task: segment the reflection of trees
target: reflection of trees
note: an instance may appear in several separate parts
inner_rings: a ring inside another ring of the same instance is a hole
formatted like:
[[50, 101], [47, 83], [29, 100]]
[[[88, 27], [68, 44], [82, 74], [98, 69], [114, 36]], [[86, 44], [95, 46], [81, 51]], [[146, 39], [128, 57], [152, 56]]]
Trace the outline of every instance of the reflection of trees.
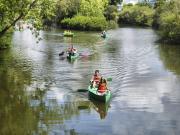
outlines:
[[31, 79], [31, 73], [30, 69], [27, 71], [23, 70], [24, 67], [26, 67], [26, 64], [22, 64], [25, 62], [23, 60], [20, 66], [16, 63], [17, 59], [13, 57], [11, 51], [6, 50], [8, 51], [5, 51], [1, 52], [0, 59], [0, 117], [1, 121], [0, 126], [0, 134], [4, 135], [9, 134], [20, 134], [18, 135], [27, 134], [32, 134], [33, 129], [35, 132], [38, 123], [38, 119], [34, 116], [34, 111], [29, 108], [28, 102], [28, 98], [25, 94], [25, 89], [26, 85], [30, 85]]
[[[61, 105], [57, 103], [56, 99], [49, 100], [45, 98], [46, 89], [33, 88], [32, 85], [32, 81], [31, 68], [28, 68], [28, 63], [23, 59], [18, 58], [18, 56], [15, 57], [10, 51], [5, 51], [0, 53], [0, 121], [1, 119], [0, 126], [0, 135], [15, 134], [19, 135], [36, 134], [44, 134], [44, 135], [48, 134], [52, 129], [51, 127], [55, 124], [63, 124], [63, 120], [69, 119], [73, 116], [79, 114], [78, 106], [81, 105], [81, 102], [70, 102], [61, 104]], [[68, 133], [76, 134], [75, 130], [69, 130]], [[27, 91], [30, 87], [31, 91]], [[59, 130], [65, 130], [64, 128]]]
[[179, 75], [180, 75], [180, 46], [166, 45], [160, 45], [159, 47], [160, 57], [164, 64], [166, 68]]
[[110, 103], [111, 102], [105, 103], [99, 102], [92, 99], [90, 100], [92, 101], [89, 101], [79, 102], [78, 107], [79, 110], [84, 109], [88, 110], [88, 109], [92, 108], [97, 112], [99, 113], [100, 117], [100, 119], [105, 119], [105, 118], [107, 115], [108, 110]]

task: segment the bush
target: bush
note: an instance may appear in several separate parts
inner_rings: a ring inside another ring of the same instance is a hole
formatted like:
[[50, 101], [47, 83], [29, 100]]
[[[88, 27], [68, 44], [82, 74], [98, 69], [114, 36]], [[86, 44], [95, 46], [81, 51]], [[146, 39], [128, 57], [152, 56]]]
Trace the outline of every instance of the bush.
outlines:
[[105, 18], [103, 17], [91, 17], [76, 15], [78, 16], [76, 16], [72, 18], [66, 18], [61, 21], [61, 24], [62, 28], [72, 29], [83, 30], [103, 30], [107, 28], [108, 24]]
[[114, 29], [118, 27], [118, 25], [116, 21], [110, 20], [108, 23], [108, 28], [110, 29]]
[[106, 9], [104, 14], [107, 20], [112, 20], [117, 21], [118, 15], [117, 6], [111, 5], [109, 5]]
[[[159, 22], [160, 20], [159, 27], [160, 33], [162, 37], [162, 39], [164, 39], [169, 42], [176, 43], [180, 43], [180, 14], [179, 15], [180, 11], [180, 1], [178, 0], [172, 0], [171, 2], [167, 2], [164, 6], [163, 11], [160, 15]], [[165, 7], [169, 7], [170, 8], [165, 8]]]
[[148, 6], [139, 5], [129, 6], [126, 5], [123, 9], [124, 10], [120, 13], [119, 18], [119, 23], [122, 24], [130, 24], [134, 25], [147, 26], [152, 26], [153, 18], [154, 14], [154, 10]]

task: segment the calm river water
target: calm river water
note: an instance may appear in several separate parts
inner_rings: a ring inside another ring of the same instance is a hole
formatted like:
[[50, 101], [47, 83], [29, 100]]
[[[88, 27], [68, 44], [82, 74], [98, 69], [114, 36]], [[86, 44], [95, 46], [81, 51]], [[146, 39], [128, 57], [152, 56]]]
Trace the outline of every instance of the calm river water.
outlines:
[[[13, 35], [13, 47], [9, 50], [0, 51], [0, 135], [180, 135], [180, 46], [168, 45], [162, 45], [156, 42], [158, 39], [156, 32], [151, 29], [137, 28], [132, 28], [126, 27], [108, 31], [108, 35], [107, 39], [102, 39], [98, 33], [92, 32], [75, 32], [75, 38], [66, 38], [62, 36], [62, 31], [58, 30], [45, 31], [41, 32], [42, 40], [37, 44], [35, 39], [28, 30], [21, 32], [15, 32]], [[78, 92], [77, 89], [87, 89], [91, 77], [95, 69], [99, 69], [102, 75], [113, 79], [108, 85], [112, 92], [113, 96], [109, 104], [104, 104], [88, 100], [88, 92]], [[72, 44], [78, 49], [82, 56], [74, 61], [69, 61], [64, 57], [59, 57], [58, 54], [68, 48]]]

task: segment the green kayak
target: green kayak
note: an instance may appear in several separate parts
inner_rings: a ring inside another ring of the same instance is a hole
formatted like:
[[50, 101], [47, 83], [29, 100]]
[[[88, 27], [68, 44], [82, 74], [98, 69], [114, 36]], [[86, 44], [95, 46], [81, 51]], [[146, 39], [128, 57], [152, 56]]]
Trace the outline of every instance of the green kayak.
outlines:
[[72, 60], [74, 60], [79, 57], [79, 54], [77, 53], [73, 55], [69, 55], [68, 54], [67, 59]]
[[109, 101], [111, 97], [111, 91], [108, 90], [104, 93], [100, 93], [96, 90], [98, 89], [93, 87], [92, 89], [91, 86], [89, 86], [88, 88], [89, 96], [90, 100], [91, 98], [102, 102], [106, 102], [105, 103]]

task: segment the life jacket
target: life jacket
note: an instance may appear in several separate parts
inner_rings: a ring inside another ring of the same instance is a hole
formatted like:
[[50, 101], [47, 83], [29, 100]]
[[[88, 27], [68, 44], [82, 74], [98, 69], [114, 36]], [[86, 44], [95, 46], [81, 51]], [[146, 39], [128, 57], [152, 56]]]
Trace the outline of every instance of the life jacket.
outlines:
[[105, 92], [107, 88], [106, 87], [106, 83], [100, 83], [98, 89], [99, 94], [100, 93], [104, 93]]

